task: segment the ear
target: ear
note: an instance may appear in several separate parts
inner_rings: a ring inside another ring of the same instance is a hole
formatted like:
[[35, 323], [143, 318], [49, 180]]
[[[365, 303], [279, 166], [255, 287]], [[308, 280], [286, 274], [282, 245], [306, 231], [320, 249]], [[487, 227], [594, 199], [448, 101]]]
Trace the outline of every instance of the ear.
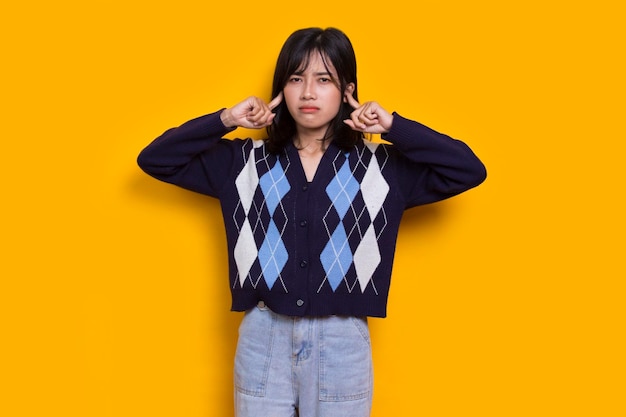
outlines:
[[[355, 88], [355, 84], [351, 82], [352, 83], [348, 83], [345, 90], [345, 93], [352, 95], [354, 92]], [[346, 102], [347, 102], [347, 100], [344, 95], [343, 101]]]

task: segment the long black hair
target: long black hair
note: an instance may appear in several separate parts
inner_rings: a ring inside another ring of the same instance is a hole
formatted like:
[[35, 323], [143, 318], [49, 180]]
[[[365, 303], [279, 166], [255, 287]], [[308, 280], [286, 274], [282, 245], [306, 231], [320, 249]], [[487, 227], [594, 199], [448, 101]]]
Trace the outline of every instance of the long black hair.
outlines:
[[[338, 79], [332, 80], [343, 93], [350, 82], [354, 84], [353, 96], [358, 101], [356, 57], [350, 40], [343, 32], [335, 28], [307, 28], [298, 30], [291, 34], [285, 42], [278, 57], [273, 80], [272, 97], [276, 97], [281, 92], [291, 76], [306, 69], [309, 63], [311, 53], [319, 53], [327, 70], [330, 63], [335, 68]], [[265, 144], [271, 153], [279, 153], [292, 141], [296, 134], [296, 124], [283, 100], [274, 110], [276, 114], [272, 125], [267, 127], [268, 137]], [[349, 104], [342, 100], [342, 104], [338, 113], [331, 123], [325, 135], [321, 140], [325, 141], [330, 139], [344, 150], [350, 150], [363, 137], [362, 133], [353, 130], [342, 121], [348, 119], [353, 109]]]

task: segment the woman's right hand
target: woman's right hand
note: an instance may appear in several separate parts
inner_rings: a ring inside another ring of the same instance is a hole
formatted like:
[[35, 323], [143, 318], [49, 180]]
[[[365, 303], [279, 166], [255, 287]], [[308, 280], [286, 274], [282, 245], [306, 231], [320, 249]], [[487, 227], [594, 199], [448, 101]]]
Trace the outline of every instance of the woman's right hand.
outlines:
[[258, 97], [252, 96], [230, 108], [224, 110], [220, 116], [223, 123], [226, 127], [241, 127], [253, 129], [259, 129], [271, 125], [276, 114], [271, 111], [279, 105], [283, 98], [282, 91], [270, 103], [266, 103]]

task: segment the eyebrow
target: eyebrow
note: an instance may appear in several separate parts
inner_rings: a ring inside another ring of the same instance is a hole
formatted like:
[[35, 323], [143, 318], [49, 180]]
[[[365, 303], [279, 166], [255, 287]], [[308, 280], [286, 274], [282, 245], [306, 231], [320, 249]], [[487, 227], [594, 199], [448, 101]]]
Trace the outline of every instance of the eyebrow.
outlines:
[[[332, 75], [330, 72], [324, 71], [322, 72], [317, 72], [312, 75], [316, 76], [327, 75], [332, 77]], [[304, 74], [304, 71], [297, 71], [293, 74], [296, 75], [300, 75]]]

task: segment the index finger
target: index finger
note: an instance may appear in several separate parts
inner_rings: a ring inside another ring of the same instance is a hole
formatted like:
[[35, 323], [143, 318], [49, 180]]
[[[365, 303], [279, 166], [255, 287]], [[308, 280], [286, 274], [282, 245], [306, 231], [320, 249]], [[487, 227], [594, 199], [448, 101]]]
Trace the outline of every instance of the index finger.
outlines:
[[345, 96], [349, 104], [355, 109], [359, 108], [361, 106], [359, 102], [353, 97], [352, 93], [347, 92], [346, 91]]
[[283, 97], [283, 95], [282, 90], [268, 105], [269, 109], [272, 110], [278, 106], [282, 101]]

